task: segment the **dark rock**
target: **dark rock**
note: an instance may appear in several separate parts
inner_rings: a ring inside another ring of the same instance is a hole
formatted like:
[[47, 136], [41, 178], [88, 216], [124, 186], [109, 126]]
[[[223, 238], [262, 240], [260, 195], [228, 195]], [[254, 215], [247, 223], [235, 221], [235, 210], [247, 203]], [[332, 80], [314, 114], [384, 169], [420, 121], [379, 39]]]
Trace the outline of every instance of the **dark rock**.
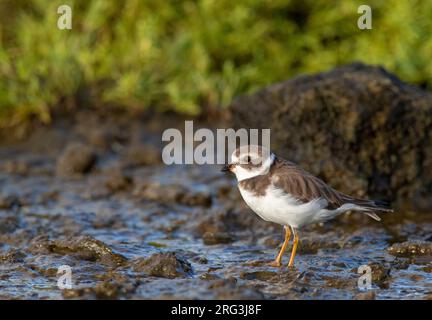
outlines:
[[108, 176], [105, 182], [105, 186], [112, 192], [125, 190], [131, 186], [133, 182], [132, 178], [119, 169], [117, 168], [108, 173]]
[[110, 229], [114, 230], [116, 229], [125, 228], [126, 227], [126, 223], [121, 215], [106, 216], [100, 215], [96, 215], [94, 220], [92, 222], [92, 226], [96, 229]]
[[[252, 267], [259, 267], [268, 266], [268, 264], [275, 260], [271, 259], [273, 260], [249, 260], [243, 263], [242, 265]], [[279, 253], [279, 250], [278, 251]]]
[[11, 249], [6, 252], [7, 253], [1, 254], [0, 255], [0, 263], [16, 263], [23, 262], [25, 255], [22, 251], [15, 249]]
[[177, 256], [176, 254], [171, 252], [172, 253], [158, 253], [153, 255], [146, 259], [139, 259], [135, 261], [131, 262], [134, 271], [138, 272], [142, 272], [150, 276], [166, 278], [170, 278], [185, 277], [189, 276], [192, 272], [192, 268], [189, 262], [185, 258]]
[[375, 300], [376, 296], [376, 295], [375, 291], [370, 290], [368, 291], [357, 294], [354, 298], [356, 300]]
[[276, 272], [268, 271], [257, 271], [249, 272], [243, 271], [240, 273], [240, 277], [241, 279], [250, 280], [257, 280], [268, 281], [276, 278], [278, 274]]
[[271, 235], [265, 236], [259, 239], [257, 242], [260, 245], [269, 246], [267, 247], [277, 248], [282, 244], [283, 240], [283, 236], [282, 234], [278, 235], [274, 234], [275, 235]]
[[39, 204], [46, 204], [51, 202], [58, 201], [58, 200], [60, 196], [60, 192], [57, 190], [51, 190], [44, 192], [39, 195], [36, 202]]
[[225, 232], [229, 230], [229, 226], [224, 223], [223, 219], [226, 213], [223, 211], [214, 212], [214, 210], [210, 210], [205, 213], [199, 216], [199, 218], [196, 222], [193, 228], [193, 232], [196, 236], [203, 237], [205, 233], [209, 233]]
[[19, 221], [18, 217], [14, 216], [6, 216], [8, 217], [4, 217], [0, 218], [0, 234], [5, 234], [14, 232], [19, 226]]
[[128, 139], [128, 130], [119, 126], [118, 117], [116, 116], [115, 122], [110, 119], [101, 117], [93, 112], [91, 113], [87, 112], [77, 111], [75, 114], [75, 120], [74, 132], [79, 138], [93, 146], [102, 149], [107, 149], [114, 146], [115, 143], [124, 144]]
[[407, 259], [401, 258], [396, 258], [391, 264], [393, 269], [403, 270], [408, 269], [410, 265], [410, 263]]
[[211, 205], [212, 201], [210, 195], [205, 193], [200, 192], [196, 192], [189, 190], [184, 186], [176, 185], [172, 184], [168, 185], [162, 185], [158, 183], [154, 182], [144, 182], [136, 186], [133, 192], [134, 196], [152, 201], [165, 202], [176, 203], [185, 205], [190, 206], [200, 206], [207, 207]]
[[0, 209], [10, 209], [14, 207], [15, 206], [20, 206], [21, 204], [21, 202], [18, 196], [14, 195], [0, 195]]
[[206, 232], [203, 236], [203, 241], [205, 245], [209, 245], [224, 244], [230, 243], [234, 241], [233, 237], [227, 233], [221, 232], [215, 232], [217, 233], [211, 232]]
[[234, 288], [237, 282], [237, 279], [234, 277], [228, 277], [230, 278], [223, 279], [219, 279], [212, 282], [211, 283], [208, 287], [210, 289], [215, 289], [228, 287], [230, 288]]
[[97, 129], [89, 130], [86, 135], [86, 136], [89, 143], [90, 144], [96, 147], [98, 147], [103, 149], [107, 149], [114, 141], [116, 137], [115, 133], [113, 131], [108, 128], [95, 128]]
[[156, 164], [161, 164], [161, 151], [154, 147], [150, 145], [138, 144], [132, 144], [128, 149], [126, 153], [126, 165], [134, 167], [140, 166], [144, 166]]
[[432, 123], [432, 94], [410, 85], [405, 84], [381, 68], [355, 63], [322, 74], [303, 76], [265, 88], [254, 94], [240, 97], [233, 102], [231, 108], [234, 128], [271, 128], [272, 148], [280, 155], [302, 165], [305, 169], [322, 178], [335, 188], [350, 194], [360, 196], [367, 194], [371, 196], [420, 204], [425, 207], [432, 206], [430, 195], [432, 191]]
[[[208, 288], [215, 288], [215, 299], [220, 300], [262, 300], [266, 297], [259, 290], [245, 286], [237, 286], [235, 282], [228, 281], [224, 281], [219, 283], [222, 285], [216, 287], [212, 285]], [[221, 280], [217, 280], [214, 282], [218, 282]]]
[[340, 244], [336, 242], [328, 236], [316, 236], [312, 238], [307, 238], [301, 239], [299, 243], [298, 252], [302, 254], [314, 254], [318, 253], [319, 250], [324, 249], [337, 249], [341, 247], [341, 245]]
[[28, 267], [29, 269], [36, 272], [45, 277], [52, 277], [57, 276], [58, 272], [58, 270], [57, 268], [49, 267], [42, 266], [38, 264], [34, 264], [32, 263], [28, 265]]
[[3, 170], [7, 173], [11, 174], [26, 175], [30, 172], [30, 167], [27, 161], [19, 160], [7, 160], [3, 165]]
[[202, 274], [201, 274], [199, 278], [202, 280], [206, 280], [207, 281], [212, 280], [216, 280], [221, 279], [218, 276], [210, 273], [204, 273]]
[[122, 265], [126, 260], [126, 258], [119, 254], [114, 253], [105, 243], [89, 236], [71, 237], [59, 240], [49, 240], [49, 237], [40, 236], [32, 240], [28, 249], [29, 252], [35, 254], [49, 254], [72, 255], [81, 260], [96, 261], [112, 265]]
[[89, 172], [92, 168], [95, 163], [96, 159], [96, 155], [91, 148], [83, 144], [74, 142], [68, 145], [59, 157], [58, 156], [56, 167], [56, 171], [59, 176], [73, 176], [79, 174], [84, 174]]
[[192, 258], [192, 261], [197, 263], [200, 264], [208, 264], [208, 262], [209, 262], [207, 258], [202, 256], [197, 256]]
[[386, 249], [390, 254], [398, 256], [407, 256], [407, 257], [411, 256], [428, 255], [432, 255], [432, 242], [420, 241], [408, 241], [401, 243], [396, 243]]
[[413, 274], [409, 276], [410, 279], [415, 282], [419, 282], [419, 283], [424, 281], [425, 279], [425, 277], [421, 275], [417, 274]]
[[216, 296], [216, 299], [221, 300], [264, 300], [265, 298], [264, 294], [263, 293], [256, 289], [244, 287], [240, 287], [236, 288], [227, 290], [219, 291]]
[[126, 296], [136, 290], [134, 284], [121, 284], [116, 282], [104, 281], [97, 284], [93, 287], [89, 287], [73, 289], [66, 289], [62, 291], [63, 297], [67, 299], [81, 298], [85, 298], [87, 299], [92, 298], [108, 300], [114, 299], [118, 299], [123, 296]]
[[386, 281], [390, 279], [390, 273], [391, 269], [390, 267], [380, 263], [372, 263], [368, 265], [371, 267], [372, 275], [372, 283], [376, 284], [381, 285]]
[[101, 282], [96, 285], [94, 289], [95, 294], [97, 298], [102, 299], [114, 299], [118, 298], [120, 291], [121, 293], [122, 286], [116, 283], [106, 282]]
[[356, 285], [356, 280], [351, 278], [337, 277], [324, 276], [326, 286], [334, 288], [343, 289], [351, 288]]
[[428, 273], [432, 273], [432, 265], [427, 265], [429, 266], [422, 267], [421, 270]]
[[[367, 265], [370, 267], [372, 284], [378, 285], [379, 287], [384, 288], [388, 287], [388, 282], [391, 278], [390, 274], [391, 268], [391, 267], [385, 264], [377, 262], [374, 262]], [[358, 273], [358, 269], [357, 268], [353, 268], [350, 272], [357, 273]]]
[[212, 203], [212, 201], [211, 197], [208, 193], [200, 192], [192, 192], [188, 191], [190, 192], [185, 193], [179, 198], [178, 202], [188, 206], [195, 206], [210, 207]]

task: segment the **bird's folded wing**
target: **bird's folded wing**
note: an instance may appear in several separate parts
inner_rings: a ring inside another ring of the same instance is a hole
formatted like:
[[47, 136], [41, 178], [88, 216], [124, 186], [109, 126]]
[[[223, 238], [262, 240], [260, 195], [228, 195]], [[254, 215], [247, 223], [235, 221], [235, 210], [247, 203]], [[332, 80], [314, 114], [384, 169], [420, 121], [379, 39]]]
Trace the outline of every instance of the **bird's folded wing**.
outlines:
[[346, 203], [349, 197], [335, 190], [329, 186], [320, 179], [307, 172], [291, 162], [281, 159], [277, 159], [274, 169], [278, 169], [272, 171], [272, 183], [276, 188], [281, 189], [286, 193], [297, 199], [299, 201], [305, 203], [320, 198], [325, 199], [328, 203], [327, 209], [335, 209]]

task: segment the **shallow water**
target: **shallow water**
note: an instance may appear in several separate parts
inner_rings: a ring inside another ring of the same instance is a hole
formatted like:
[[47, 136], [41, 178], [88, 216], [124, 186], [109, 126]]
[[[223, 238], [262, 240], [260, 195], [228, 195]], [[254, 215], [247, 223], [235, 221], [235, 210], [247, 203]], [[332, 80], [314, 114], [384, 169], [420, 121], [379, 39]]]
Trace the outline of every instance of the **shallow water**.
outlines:
[[[269, 267], [264, 264], [274, 258], [283, 239], [283, 229], [279, 226], [261, 221], [243, 204], [232, 177], [221, 174], [217, 166], [165, 166], [160, 164], [125, 166], [122, 172], [134, 181], [123, 188], [107, 188], [107, 182], [123, 158], [114, 152], [100, 152], [96, 168], [89, 174], [72, 178], [60, 178], [53, 171], [59, 150], [49, 153], [31, 150], [25, 144], [21, 148], [1, 147], [0, 152], [1, 157], [0, 246], [0, 299], [118, 298], [123, 299], [158, 298], [225, 299], [251, 298], [256, 299], [430, 299], [432, 295], [432, 261], [430, 253], [395, 256], [386, 250], [395, 243], [419, 240], [432, 244], [432, 214], [400, 212], [384, 216], [381, 224], [357, 213], [343, 216], [325, 224], [310, 227], [300, 232], [301, 242], [294, 269]], [[191, 271], [178, 270], [178, 276], [172, 279], [152, 275], [147, 271], [133, 266], [159, 252], [174, 252], [177, 258], [190, 264]], [[57, 285], [57, 269], [63, 265], [71, 266], [73, 290], [61, 290]], [[372, 266], [372, 290], [360, 290], [358, 268], [363, 265]], [[83, 235], [91, 237], [88, 245], [73, 245], [74, 241]], [[27, 164], [25, 172], [10, 169], [10, 162]], [[92, 241], [100, 240], [105, 247]], [[288, 251], [283, 262], [288, 263]], [[212, 232], [221, 237], [211, 238]]]

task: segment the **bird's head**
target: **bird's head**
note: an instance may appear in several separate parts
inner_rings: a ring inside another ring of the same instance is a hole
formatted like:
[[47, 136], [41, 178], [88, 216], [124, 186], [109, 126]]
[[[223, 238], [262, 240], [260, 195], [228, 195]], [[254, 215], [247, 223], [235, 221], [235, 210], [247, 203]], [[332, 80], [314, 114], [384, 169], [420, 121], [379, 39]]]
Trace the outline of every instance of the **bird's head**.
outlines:
[[263, 175], [268, 173], [272, 164], [274, 163], [275, 156], [270, 150], [264, 147], [255, 145], [246, 145], [238, 148], [232, 153], [231, 158], [231, 163], [223, 167], [222, 171], [231, 172], [235, 174], [238, 181], [240, 181], [254, 177], [259, 175]]

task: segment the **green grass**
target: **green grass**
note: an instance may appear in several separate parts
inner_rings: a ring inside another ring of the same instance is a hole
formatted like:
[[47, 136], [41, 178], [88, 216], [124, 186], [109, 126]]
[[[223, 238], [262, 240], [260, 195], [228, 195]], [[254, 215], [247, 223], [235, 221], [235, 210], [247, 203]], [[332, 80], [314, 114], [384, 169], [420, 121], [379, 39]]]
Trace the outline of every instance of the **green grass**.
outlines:
[[[53, 109], [87, 106], [116, 107], [140, 109], [153, 108], [195, 115], [209, 108], [223, 108], [237, 95], [299, 74], [323, 71], [338, 65], [355, 61], [383, 65], [406, 81], [423, 85], [429, 89], [432, 85], [432, 13], [432, 1], [385, 0], [373, 2], [373, 30], [362, 31], [357, 28], [357, 8], [364, 1], [286, 0], [257, 1], [207, 0], [188, 1], [132, 0], [124, 1], [88, 0], [1, 0], [0, 8], [0, 124], [16, 123], [33, 116], [44, 122], [50, 122]], [[57, 6], [68, 3], [73, 9], [73, 30], [57, 30]]]

